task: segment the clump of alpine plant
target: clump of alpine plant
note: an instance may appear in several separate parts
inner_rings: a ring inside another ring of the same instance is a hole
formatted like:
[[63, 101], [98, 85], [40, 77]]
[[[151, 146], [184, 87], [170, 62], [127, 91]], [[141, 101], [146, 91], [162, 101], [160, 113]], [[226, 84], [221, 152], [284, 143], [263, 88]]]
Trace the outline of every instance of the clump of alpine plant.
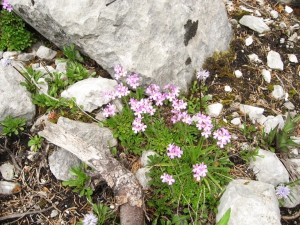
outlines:
[[[120, 141], [125, 151], [140, 154], [145, 149], [152, 149], [159, 155], [150, 157], [149, 175], [153, 180], [149, 182], [155, 189], [151, 204], [156, 207], [157, 212], [172, 215], [170, 208], [187, 207], [187, 213], [197, 221], [201, 217], [199, 213], [208, 207], [207, 204], [216, 204], [217, 199], [223, 190], [222, 186], [227, 184], [231, 178], [229, 172], [231, 163], [228, 158], [225, 148], [231, 141], [229, 130], [216, 124], [211, 117], [201, 112], [191, 115], [188, 111], [188, 100], [183, 100], [180, 94], [180, 89], [171, 83], [161, 87], [155, 84], [150, 84], [145, 90], [139, 87], [139, 79], [138, 74], [129, 75], [123, 67], [119, 65], [115, 67], [115, 78], [120, 82], [116, 87], [115, 91], [103, 93], [110, 100], [120, 98], [125, 105], [120, 113], [110, 102], [104, 109], [104, 115], [108, 118], [106, 125], [113, 129], [115, 135]], [[205, 81], [209, 76], [209, 72], [201, 69], [196, 75], [203, 86]], [[172, 202], [177, 202], [173, 206]]]

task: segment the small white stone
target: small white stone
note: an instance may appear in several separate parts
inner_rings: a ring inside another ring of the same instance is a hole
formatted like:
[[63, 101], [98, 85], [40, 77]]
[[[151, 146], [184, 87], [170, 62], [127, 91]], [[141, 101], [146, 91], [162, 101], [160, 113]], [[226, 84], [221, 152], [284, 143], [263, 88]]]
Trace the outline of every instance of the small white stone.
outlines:
[[113, 209], [116, 207], [114, 205], [110, 205], [110, 209], [114, 210]]
[[249, 36], [245, 41], [245, 45], [248, 46], [252, 44], [253, 43], [253, 39], [252, 36]]
[[243, 74], [242, 73], [240, 70], [236, 70], [234, 73], [236, 77], [237, 78], [241, 78]]
[[293, 9], [291, 7], [287, 6], [285, 6], [285, 12], [289, 14], [293, 12]]
[[232, 88], [230, 86], [226, 85], [224, 89], [226, 92], [232, 92]]
[[249, 12], [253, 12], [253, 10], [251, 9], [249, 9], [243, 6], [240, 6], [240, 8], [244, 11]]
[[287, 27], [286, 23], [282, 22], [280, 22], [279, 26], [282, 28], [286, 28]]
[[283, 70], [283, 63], [281, 59], [280, 54], [272, 50], [270, 51], [269, 52], [267, 56], [267, 63], [268, 67], [270, 67], [272, 69]]
[[279, 85], [274, 85], [274, 89], [272, 93], [272, 96], [276, 99], [281, 99], [285, 97], [285, 93], [283, 87]]
[[269, 70], [263, 69], [262, 71], [262, 75], [264, 79], [267, 83], [270, 83], [271, 81], [271, 74]]
[[297, 59], [296, 55], [292, 54], [288, 54], [289, 61], [294, 63], [298, 63], [298, 59]]
[[51, 211], [50, 217], [53, 218], [57, 216], [58, 215], [58, 211], [54, 209], [54, 210]]
[[14, 166], [11, 164], [9, 163], [5, 163], [0, 166], [0, 171], [2, 175], [2, 177], [6, 180], [12, 180], [14, 177]]
[[258, 56], [259, 55], [257, 55], [253, 53], [253, 54], [248, 55], [248, 56], [251, 62], [252, 61], [257, 62], [261, 62], [261, 61]]
[[280, 38], [280, 42], [282, 45], [285, 41], [285, 38]]
[[231, 124], [236, 125], [240, 125], [241, 123], [241, 119], [239, 118], [235, 118], [231, 120]]
[[273, 9], [270, 13], [272, 18], [276, 19], [277, 17], [278, 19], [278, 12], [274, 10]]
[[289, 110], [294, 110], [295, 108], [295, 106], [289, 101], [288, 101], [284, 103], [284, 107], [288, 109]]
[[213, 104], [212, 104], [208, 106], [208, 110], [207, 114], [212, 117], [216, 117], [219, 116], [223, 108], [223, 105], [220, 103], [215, 103]]

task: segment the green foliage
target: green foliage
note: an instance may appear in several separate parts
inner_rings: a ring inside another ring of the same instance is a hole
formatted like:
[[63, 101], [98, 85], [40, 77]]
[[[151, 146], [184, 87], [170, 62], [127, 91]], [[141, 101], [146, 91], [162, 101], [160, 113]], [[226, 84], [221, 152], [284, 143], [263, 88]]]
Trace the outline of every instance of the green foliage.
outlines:
[[227, 225], [229, 221], [231, 212], [231, 208], [229, 208], [220, 220], [216, 225]]
[[34, 71], [32, 67], [28, 67], [27, 70], [22, 73], [23, 77], [25, 78], [25, 82], [23, 82], [19, 83], [23, 86], [25, 86], [28, 91], [34, 94], [36, 94], [38, 91], [38, 87], [35, 85], [37, 84], [39, 79], [42, 77], [42, 73], [39, 71]]
[[[260, 148], [258, 146], [257, 148], [245, 149], [239, 152], [239, 156], [240, 155], [242, 159], [246, 161], [246, 164], [249, 164], [251, 159], [254, 161], [256, 161], [256, 156], [259, 156], [258, 154]], [[260, 157], [264, 157], [262, 156], [260, 156]]]
[[[128, 105], [129, 97], [122, 97], [124, 105], [123, 110], [118, 114], [107, 119], [101, 124], [112, 129], [115, 138], [119, 139], [122, 147], [128, 152], [140, 155], [144, 150], [150, 149], [159, 154], [155, 156], [149, 156], [150, 162], [149, 166], [150, 170], [148, 174], [152, 179], [149, 183], [152, 187], [152, 192], [148, 199], [147, 204], [155, 209], [156, 223], [159, 219], [160, 224], [187, 224], [192, 221], [194, 225], [208, 220], [208, 211], [215, 210], [218, 204], [218, 200], [224, 190], [224, 186], [232, 179], [229, 173], [232, 164], [228, 158], [227, 151], [216, 146], [216, 140], [204, 138], [201, 133], [194, 124], [189, 125], [180, 121], [174, 124], [170, 120], [171, 110], [168, 102], [165, 102], [165, 107], [156, 107], [155, 115], [143, 114], [143, 123], [147, 125], [146, 131], [135, 134], [132, 129], [132, 124], [136, 116]], [[208, 173], [199, 182], [194, 179], [192, 171], [194, 165], [202, 162], [207, 165]], [[168, 146], [170, 143], [181, 147], [183, 154], [181, 158], [171, 159], [166, 155]], [[163, 173], [172, 174], [176, 182], [171, 185], [162, 182], [161, 177]], [[143, 92], [138, 88], [135, 93], [131, 93], [129, 96], [139, 100], [143, 98]], [[219, 129], [216, 125], [214, 129]], [[186, 98], [188, 102], [190, 98]]]
[[93, 193], [93, 191], [90, 187], [86, 187], [86, 183], [89, 181], [90, 177], [87, 175], [85, 173], [83, 169], [83, 165], [82, 165], [78, 167], [72, 167], [70, 173], [72, 175], [76, 176], [76, 178], [68, 181], [64, 181], [62, 182], [63, 186], [67, 186], [74, 187], [73, 192], [79, 192], [79, 195], [82, 196], [86, 196], [89, 202], [91, 203], [92, 201], [91, 197]]
[[[68, 47], [69, 46], [64, 46], [63, 49], [63, 54], [69, 59], [65, 61], [70, 61], [74, 62], [76, 61], [83, 62], [83, 58], [80, 54], [78, 50], [75, 49], [75, 45], [73, 43]], [[63, 61], [62, 58], [61, 61]]]
[[240, 128], [240, 129], [244, 134], [247, 139], [251, 139], [252, 141], [253, 137], [252, 136], [255, 131], [256, 131], [256, 127], [250, 124], [248, 124], [244, 122], [243, 124], [243, 128]]
[[97, 225], [103, 225], [105, 222], [108, 216], [107, 213], [109, 209], [109, 208], [101, 203], [99, 204], [93, 204], [93, 210], [96, 214], [98, 216], [98, 220]]
[[209, 96], [203, 96], [207, 91], [208, 90], [204, 83], [199, 84], [199, 81], [197, 80], [196, 79], [193, 83], [192, 87], [190, 88], [188, 96], [183, 98], [184, 100], [188, 102], [188, 111], [190, 114], [194, 114], [202, 111], [206, 112], [208, 108], [207, 103], [208, 99], [209, 101]]
[[68, 84], [73, 84], [78, 81], [92, 77], [96, 75], [96, 72], [94, 72], [90, 74], [89, 70], [85, 69], [83, 65], [77, 62], [72, 62], [67, 64], [67, 70], [66, 75], [68, 79]]
[[19, 131], [23, 131], [26, 124], [27, 119], [25, 118], [14, 118], [14, 120], [10, 114], [9, 116], [4, 119], [6, 120], [0, 121], [0, 123], [3, 127], [3, 133], [1, 134], [11, 136], [13, 134], [18, 135], [19, 133]]
[[48, 96], [44, 94], [37, 94], [32, 96], [33, 102], [35, 104], [41, 107], [43, 107], [47, 108], [47, 112], [49, 112], [55, 109], [63, 108], [67, 108], [71, 105], [73, 104], [72, 101], [73, 100], [68, 100], [64, 98], [55, 99]]
[[40, 136], [36, 135], [35, 136], [31, 138], [32, 139], [28, 142], [28, 146], [32, 148], [31, 149], [35, 152], [42, 147], [41, 146], [41, 145], [44, 140], [44, 138]]
[[141, 155], [141, 154], [144, 149], [145, 148], [141, 148], [145, 143], [146, 142], [146, 138], [140, 133], [136, 134], [132, 131], [132, 122], [134, 119], [134, 115], [130, 108], [126, 105], [122, 110], [122, 114], [118, 114], [113, 117], [109, 118], [103, 122], [104, 126], [111, 128], [113, 132], [114, 137], [119, 139], [122, 145], [125, 150], [129, 150], [135, 154]]
[[287, 153], [288, 149], [288, 146], [293, 146], [300, 147], [300, 145], [294, 142], [290, 137], [294, 135], [295, 130], [297, 126], [296, 122], [300, 119], [300, 115], [293, 119], [292, 120], [289, 113], [286, 120], [286, 121], [282, 129], [279, 128], [279, 124], [267, 134], [263, 131], [262, 132], [262, 138], [261, 145], [264, 147], [269, 148], [274, 153], [276, 149], [286, 151]]
[[48, 94], [51, 96], [55, 97], [55, 98], [59, 96], [64, 89], [65, 89], [68, 84], [67, 78], [65, 77], [63, 73], [52, 72], [54, 73], [51, 74], [51, 78], [47, 78], [45, 79], [47, 83], [48, 83], [50, 87], [48, 91]]
[[0, 26], [1, 30], [0, 35], [0, 50], [4, 50], [7, 49], [8, 51], [19, 50], [23, 50], [28, 47], [32, 45], [32, 44], [35, 40], [34, 39], [29, 31], [25, 29], [25, 24], [22, 19], [17, 16], [14, 12], [9, 12], [5, 10], [1, 10], [0, 13]]

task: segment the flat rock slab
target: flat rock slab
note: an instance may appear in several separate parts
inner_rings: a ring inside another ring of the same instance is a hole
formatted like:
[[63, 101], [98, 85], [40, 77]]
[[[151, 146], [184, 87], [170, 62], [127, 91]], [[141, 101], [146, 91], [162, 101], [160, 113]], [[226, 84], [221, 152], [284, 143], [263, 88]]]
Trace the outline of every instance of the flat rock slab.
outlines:
[[146, 1], [142, 3], [138, 0], [95, 1], [79, 0], [75, 1], [47, 0], [32, 1], [16, 0], [9, 0], [15, 11], [20, 16], [40, 33], [59, 47], [68, 46], [72, 43], [81, 51], [93, 59], [113, 76], [113, 67], [118, 64], [124, 66], [127, 71], [137, 73], [143, 78], [141, 82], [145, 87], [154, 82], [161, 87], [171, 83], [180, 87], [185, 91], [192, 80], [195, 69], [201, 67], [205, 59], [216, 51], [227, 51], [232, 37], [232, 31], [225, 6], [222, 0], [196, 1], [192, 0], [154, 1]]
[[216, 218], [218, 222], [228, 209], [231, 208], [231, 213], [228, 225], [264, 225], [280, 225], [280, 212], [277, 197], [276, 199], [275, 190], [272, 185], [257, 181], [237, 179], [230, 182], [226, 188], [226, 190], [220, 200], [220, 204], [218, 207], [218, 213]]
[[270, 31], [270, 28], [266, 25], [262, 19], [262, 18], [257, 17], [248, 15], [244, 15], [240, 20], [239, 23], [250, 28], [251, 29], [260, 33], [267, 32], [265, 31]]

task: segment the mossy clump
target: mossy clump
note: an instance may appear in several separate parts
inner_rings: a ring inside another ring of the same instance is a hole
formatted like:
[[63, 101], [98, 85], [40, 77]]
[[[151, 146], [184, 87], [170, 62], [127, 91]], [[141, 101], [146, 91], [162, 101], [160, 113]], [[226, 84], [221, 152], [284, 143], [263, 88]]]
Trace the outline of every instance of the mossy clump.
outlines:
[[291, 98], [293, 98], [297, 93], [297, 91], [293, 89], [288, 91], [290, 99]]
[[216, 74], [220, 77], [222, 78], [222, 77], [226, 76], [229, 78], [234, 78], [233, 72], [230, 69], [230, 63], [235, 60], [235, 55], [233, 51], [229, 50], [231, 51], [225, 52], [214, 52], [212, 56], [207, 58], [206, 59], [203, 65], [203, 68], [207, 70], [212, 74]]
[[233, 14], [232, 13], [232, 18], [237, 19], [235, 20], [239, 20], [245, 15], [250, 15], [250, 12], [245, 11], [241, 10], [242, 11], [238, 11]]
[[273, 91], [274, 89], [274, 85], [270, 85], [272, 84], [268, 85], [267, 89], [270, 91]]

